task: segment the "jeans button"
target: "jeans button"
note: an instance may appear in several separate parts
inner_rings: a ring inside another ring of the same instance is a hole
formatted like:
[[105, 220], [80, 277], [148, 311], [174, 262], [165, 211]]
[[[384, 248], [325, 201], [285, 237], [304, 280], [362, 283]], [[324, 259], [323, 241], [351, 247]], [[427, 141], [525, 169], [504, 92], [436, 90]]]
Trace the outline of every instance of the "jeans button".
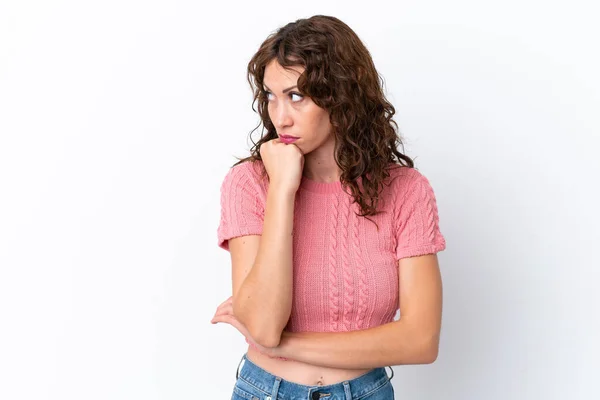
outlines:
[[313, 392], [312, 395], [312, 400], [319, 400], [320, 396], [319, 392]]

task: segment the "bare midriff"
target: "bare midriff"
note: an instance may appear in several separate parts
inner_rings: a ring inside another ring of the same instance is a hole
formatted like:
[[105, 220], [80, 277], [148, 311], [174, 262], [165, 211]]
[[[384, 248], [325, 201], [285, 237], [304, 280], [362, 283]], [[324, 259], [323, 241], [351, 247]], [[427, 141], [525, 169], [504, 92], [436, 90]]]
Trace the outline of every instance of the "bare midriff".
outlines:
[[283, 360], [270, 357], [262, 353], [252, 346], [248, 346], [247, 357], [250, 361], [268, 372], [285, 380], [291, 382], [311, 386], [320, 386], [334, 384], [353, 379], [370, 371], [372, 369], [343, 369], [318, 366], [292, 360]]

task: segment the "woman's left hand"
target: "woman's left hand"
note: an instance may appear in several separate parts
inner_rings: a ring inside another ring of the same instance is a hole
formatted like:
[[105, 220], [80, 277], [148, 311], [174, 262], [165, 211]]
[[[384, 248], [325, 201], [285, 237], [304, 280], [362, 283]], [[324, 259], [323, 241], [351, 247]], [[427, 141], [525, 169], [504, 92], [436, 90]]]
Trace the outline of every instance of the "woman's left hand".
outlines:
[[212, 325], [221, 322], [230, 324], [246, 337], [260, 352], [271, 357], [280, 357], [279, 351], [279, 347], [272, 348], [268, 348], [256, 343], [245, 326], [233, 315], [233, 296], [231, 296], [217, 307], [217, 310], [211, 321]]

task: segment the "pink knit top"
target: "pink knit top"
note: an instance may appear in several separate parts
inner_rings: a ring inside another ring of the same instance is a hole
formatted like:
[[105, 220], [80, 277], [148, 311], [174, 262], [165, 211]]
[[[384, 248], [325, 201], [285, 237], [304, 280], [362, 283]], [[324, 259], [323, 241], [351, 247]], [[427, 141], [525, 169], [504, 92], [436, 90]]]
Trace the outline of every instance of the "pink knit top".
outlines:
[[[391, 163], [389, 185], [383, 187], [378, 207], [383, 213], [369, 217], [379, 225], [379, 229], [370, 221], [355, 214], [359, 209], [358, 204], [352, 204], [352, 196], [345, 192], [341, 182], [326, 183], [314, 181], [304, 177], [296, 194], [293, 233], [293, 301], [291, 315], [285, 330], [290, 331], [330, 332], [360, 330], [391, 322], [399, 308], [398, 259], [435, 253], [446, 249], [445, 239], [439, 228], [438, 211], [434, 192], [427, 178], [415, 169]], [[261, 235], [268, 185], [260, 176], [262, 161], [241, 163], [229, 170], [221, 185], [221, 218], [217, 231], [218, 246], [229, 251], [228, 239], [245, 235]]]

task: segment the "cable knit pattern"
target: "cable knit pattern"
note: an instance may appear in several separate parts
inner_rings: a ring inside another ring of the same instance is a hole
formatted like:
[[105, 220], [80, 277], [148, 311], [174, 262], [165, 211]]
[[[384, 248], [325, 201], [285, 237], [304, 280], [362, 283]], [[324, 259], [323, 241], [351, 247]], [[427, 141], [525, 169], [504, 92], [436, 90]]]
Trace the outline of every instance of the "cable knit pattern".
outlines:
[[427, 178], [423, 174], [417, 174], [411, 187], [407, 190], [407, 194], [399, 205], [397, 230], [398, 245], [395, 256], [399, 259], [438, 251], [439, 246], [445, 241], [438, 228], [439, 222], [439, 218], [437, 206], [433, 190]]
[[355, 219], [356, 222], [353, 226], [352, 235], [353, 245], [359, 277], [358, 284], [359, 292], [356, 329], [363, 329], [366, 311], [368, 295], [367, 272], [367, 268], [362, 258], [360, 241], [359, 236], [358, 220]]
[[338, 331], [339, 312], [339, 293], [337, 281], [337, 273], [336, 269], [337, 259], [337, 240], [338, 228], [337, 230], [339, 197], [336, 194], [330, 204], [330, 211], [332, 215], [329, 227], [329, 276], [330, 324], [330, 331]]
[[[294, 217], [293, 258], [294, 296], [291, 315], [285, 330], [296, 332], [305, 331], [319, 332], [346, 331], [369, 328], [391, 322], [399, 306], [398, 259], [436, 253], [445, 249], [446, 242], [439, 228], [439, 216], [434, 192], [427, 178], [416, 169], [396, 166], [390, 169], [390, 180], [381, 193], [379, 206], [382, 213], [369, 217], [379, 225], [379, 229], [370, 221], [355, 214], [360, 209], [349, 194], [345, 192], [340, 182], [326, 183], [314, 181], [303, 177], [296, 195]], [[217, 233], [219, 247], [229, 251], [228, 239], [251, 234], [261, 235], [268, 185], [260, 176], [260, 161], [239, 164], [228, 171], [221, 187], [221, 216]]]
[[351, 250], [348, 245], [348, 231], [354, 228], [349, 225], [350, 202], [350, 197], [346, 197], [343, 203], [343, 208], [342, 213], [343, 217], [343, 221], [340, 234], [342, 235], [342, 269], [344, 281], [343, 290], [344, 305], [343, 322], [345, 331], [352, 331], [352, 325], [351, 314], [353, 310], [354, 296], [354, 288], [353, 271], [350, 264], [350, 252]]
[[220, 223], [218, 228], [219, 246], [229, 251], [227, 239], [236, 236], [261, 234], [262, 230], [264, 215], [264, 205], [266, 202], [266, 195], [260, 196], [261, 188], [264, 193], [264, 185], [260, 185], [250, 171], [247, 165], [243, 168], [232, 168], [226, 176], [221, 186], [220, 193], [220, 202], [221, 208]]

